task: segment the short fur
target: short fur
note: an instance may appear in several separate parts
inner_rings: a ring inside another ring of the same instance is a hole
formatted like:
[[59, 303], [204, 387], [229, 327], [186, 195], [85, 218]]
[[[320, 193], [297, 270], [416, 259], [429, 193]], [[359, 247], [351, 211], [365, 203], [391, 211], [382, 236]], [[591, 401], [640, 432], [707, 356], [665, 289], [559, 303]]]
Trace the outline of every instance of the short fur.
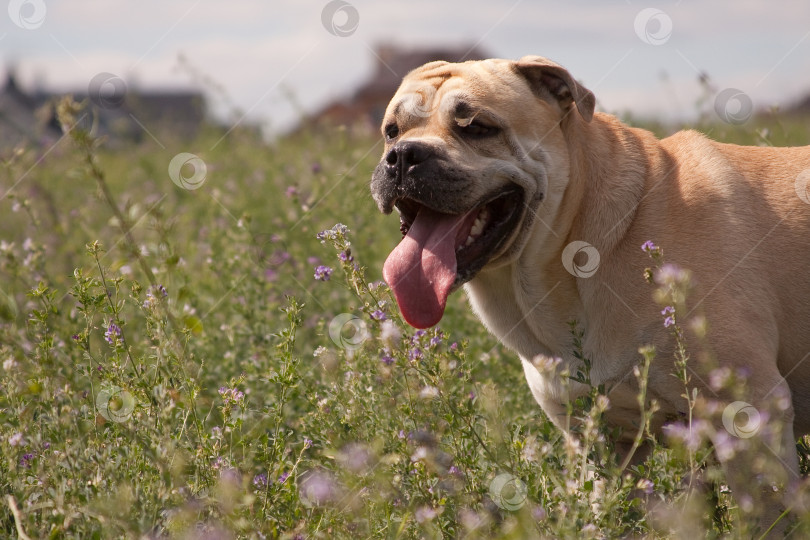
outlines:
[[[672, 376], [673, 339], [641, 275], [651, 262], [640, 246], [650, 239], [662, 248], [667, 260], [692, 271], [696, 288], [689, 302], [690, 308], [705, 315], [709, 325], [708, 344], [720, 365], [747, 369], [751, 375], [749, 401], [756, 406], [781, 391], [793, 405], [783, 412], [784, 442], [778, 456], [790, 480], [799, 477], [795, 438], [810, 431], [810, 276], [810, 207], [797, 194], [796, 180], [810, 169], [810, 147], [790, 148], [743, 147], [715, 142], [694, 131], [682, 131], [661, 141], [646, 130], [628, 127], [611, 115], [595, 112], [593, 94], [577, 83], [563, 68], [541, 57], [526, 57], [519, 61], [493, 60], [456, 64], [433, 62], [407, 75], [388, 109], [383, 125], [398, 124], [399, 136], [387, 144], [386, 151], [404, 141], [418, 141], [435, 150], [441, 162], [428, 177], [411, 178], [412, 183], [435, 194], [435, 209], [458, 213], [474, 207], [492, 190], [512, 182], [524, 188], [526, 209], [521, 225], [465, 287], [473, 311], [493, 334], [520, 356], [532, 394], [549, 417], [559, 424], [566, 398], [557, 379], [540, 373], [532, 361], [539, 355], [558, 357], [575, 371], [568, 321], [576, 320], [585, 333], [584, 352], [593, 361], [592, 382], [610, 387], [611, 406], [606, 418], [632, 438], [639, 418], [632, 367], [640, 362], [639, 346], [653, 344], [658, 354], [649, 376], [649, 394], [663, 406], [655, 427], [685, 411], [684, 390]], [[454, 131], [453, 106], [460, 100], [497, 119], [504, 131], [497, 139], [467, 142]], [[598, 250], [601, 265], [591, 278], [576, 278], [562, 266], [562, 250], [572, 241], [586, 241]], [[376, 172], [371, 189], [382, 210], [391, 211], [392, 200]], [[779, 515], [778, 503], [771, 503], [764, 520]], [[730, 480], [738, 493], [746, 488], [730, 474]], [[693, 385], [702, 386], [701, 377], [693, 377]], [[733, 474], [735, 460], [726, 465]]]

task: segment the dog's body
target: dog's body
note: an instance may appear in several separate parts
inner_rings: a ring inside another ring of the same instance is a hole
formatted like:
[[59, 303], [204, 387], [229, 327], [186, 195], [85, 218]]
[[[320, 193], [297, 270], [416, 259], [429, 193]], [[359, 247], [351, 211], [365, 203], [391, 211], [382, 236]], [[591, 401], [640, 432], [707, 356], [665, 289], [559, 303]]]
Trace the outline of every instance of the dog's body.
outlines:
[[[572, 171], [570, 184], [579, 181], [582, 199], [548, 225], [559, 237], [543, 230], [543, 242], [529, 240], [520, 257], [510, 264], [490, 270], [486, 268], [464, 286], [477, 315], [501, 341], [521, 355], [534, 396], [553, 420], [555, 407], [562, 412], [560, 391], [544, 382], [528, 362], [538, 354], [560, 357], [573, 366], [570, 331], [566, 321], [575, 320], [587, 330], [584, 350], [593, 360], [592, 382], [613, 388], [612, 397], [621, 391], [621, 379], [635, 380], [630, 374], [639, 361], [639, 345], [654, 344], [661, 358], [672, 358], [673, 340], [641, 276], [652, 261], [639, 247], [649, 239], [662, 247], [667, 259], [693, 271], [698, 286], [690, 307], [706, 313], [713, 351], [724, 357], [723, 365], [749, 368], [753, 384], [770, 394], [785, 375], [798, 413], [793, 422], [798, 435], [810, 432], [810, 362], [803, 362], [810, 351], [810, 281], [800, 262], [810, 260], [810, 207], [795, 194], [794, 179], [810, 165], [809, 149], [742, 148], [713, 142], [694, 132], [682, 132], [660, 142], [646, 131], [627, 128], [609, 116], [597, 114], [579, 143], [588, 144], [594, 158], [591, 170]], [[600, 264], [593, 277], [576, 279], [561, 264], [563, 247], [575, 240], [584, 240], [598, 249]], [[683, 389], [673, 383], [671, 362], [657, 362], [652, 368], [650, 392], [669, 412], [684, 411]], [[635, 385], [628, 387], [632, 412], [613, 409], [613, 416], [628, 414], [633, 422], [638, 420]], [[590, 144], [597, 137], [603, 144]], [[614, 418], [621, 425], [628, 419]]]
[[[640, 362], [639, 346], [653, 344], [658, 352], [649, 374], [649, 394], [663, 406], [654, 426], [685, 412], [684, 387], [673, 378], [673, 338], [642, 276], [651, 262], [640, 246], [650, 240], [662, 248], [667, 261], [692, 271], [693, 290], [688, 301], [689, 313], [678, 313], [679, 322], [701, 312], [709, 323], [705, 344], [686, 338], [697, 350], [710, 352], [720, 366], [748, 370], [750, 400], [755, 406], [774, 396], [789, 396], [792, 406], [783, 411], [783, 446], [777, 451], [791, 481], [798, 477], [795, 437], [810, 431], [810, 303], [810, 279], [805, 268], [810, 259], [810, 207], [801, 191], [810, 180], [810, 148], [753, 148], [716, 143], [695, 132], [681, 132], [660, 141], [647, 131], [626, 126], [610, 115], [594, 113], [594, 95], [574, 81], [563, 68], [538, 56], [515, 61], [497, 60], [459, 64], [431, 63], [409, 74], [389, 106], [383, 126], [388, 145], [371, 184], [374, 197], [383, 212], [398, 208], [407, 236], [386, 262], [384, 273], [409, 323], [429, 327], [440, 319], [448, 293], [463, 284], [475, 312], [491, 332], [520, 355], [532, 393], [552, 420], [560, 423], [566, 398], [558, 379], [538, 370], [532, 360], [539, 355], [559, 357], [574, 373], [579, 366], [573, 355], [568, 321], [575, 320], [585, 333], [583, 351], [592, 360], [591, 383], [607, 385], [612, 405], [606, 417], [632, 439], [638, 428], [637, 386], [631, 369]], [[564, 265], [565, 248], [577, 241], [591, 245], [600, 257], [595, 271], [577, 275]], [[703, 387], [703, 378], [695, 370], [692, 385]]]

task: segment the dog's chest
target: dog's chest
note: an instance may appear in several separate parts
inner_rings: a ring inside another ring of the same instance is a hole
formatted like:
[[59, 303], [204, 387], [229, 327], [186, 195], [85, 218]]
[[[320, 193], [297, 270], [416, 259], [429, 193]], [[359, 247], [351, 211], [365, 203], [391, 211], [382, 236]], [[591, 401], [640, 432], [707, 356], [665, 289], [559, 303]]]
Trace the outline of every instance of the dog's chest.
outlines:
[[[539, 355], [559, 358], [572, 374], [583, 367], [573, 353], [575, 349], [569, 321], [576, 320], [582, 329], [589, 322], [599, 327], [596, 321], [586, 321], [578, 303], [572, 301], [578, 294], [566, 288], [568, 283], [561, 280], [548, 283], [532, 275], [531, 287], [524, 287], [509, 267], [481, 274], [464, 286], [475, 313], [491, 333], [509, 348], [520, 355], [528, 384], [533, 396], [552, 420], [557, 421], [565, 414], [565, 401], [587, 391], [586, 387], [570, 381], [564, 386], [559, 376], [536, 369], [533, 360]], [[616, 411], [621, 418], [625, 416], [624, 410], [635, 406], [636, 388], [626, 380], [631, 371], [619, 369], [622, 364], [618, 357], [610, 356], [615, 362], [607, 361], [597, 342], [592, 343], [585, 339], [582, 352], [592, 361], [591, 382], [596, 385], [606, 383], [611, 389], [611, 397], [616, 399]]]
[[493, 271], [483, 272], [464, 286], [474, 312], [491, 333], [509, 348], [518, 353], [521, 357], [530, 359], [538, 355], [569, 357], [571, 352], [571, 334], [566, 322], [577, 317], [571, 312], [563, 312], [555, 308], [555, 298], [561, 287], [560, 282], [548, 284], [534, 279], [531, 287], [523, 287], [518, 279], [513, 267], [503, 267]]

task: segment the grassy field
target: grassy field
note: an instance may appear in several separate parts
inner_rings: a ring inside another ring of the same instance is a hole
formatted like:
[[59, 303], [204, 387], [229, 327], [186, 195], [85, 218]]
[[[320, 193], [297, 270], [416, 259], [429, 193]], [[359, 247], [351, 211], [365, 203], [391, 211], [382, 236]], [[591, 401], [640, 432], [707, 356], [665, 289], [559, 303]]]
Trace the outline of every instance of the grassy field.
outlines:
[[[651, 441], [655, 451], [643, 466], [621, 474], [612, 454], [610, 432], [600, 419], [608, 404], [597, 388], [570, 408], [570, 417], [581, 419], [578, 438], [568, 437], [548, 422], [530, 395], [517, 357], [497, 344], [470, 314], [463, 293], [452, 296], [440, 328], [416, 333], [403, 323], [381, 275], [382, 261], [400, 236], [397, 218], [379, 215], [368, 194], [368, 180], [383, 148], [378, 138], [338, 129], [295, 135], [267, 145], [249, 131], [222, 132], [212, 128], [193, 143], [157, 145], [147, 138], [140, 146], [110, 150], [77, 127], [52, 148], [24, 148], [4, 154], [0, 174], [0, 378], [0, 538], [580, 538], [718, 536], [749, 537], [747, 520], [725, 488], [706, 441]], [[740, 126], [702, 122], [697, 126], [717, 139], [752, 144], [809, 144], [810, 129], [766, 119]], [[196, 167], [169, 164], [182, 151], [200, 156]], [[67, 125], [81, 111], [62, 110]], [[572, 349], [577, 349], [580, 332], [572, 325]], [[638, 286], [653, 289], [640, 275]]]

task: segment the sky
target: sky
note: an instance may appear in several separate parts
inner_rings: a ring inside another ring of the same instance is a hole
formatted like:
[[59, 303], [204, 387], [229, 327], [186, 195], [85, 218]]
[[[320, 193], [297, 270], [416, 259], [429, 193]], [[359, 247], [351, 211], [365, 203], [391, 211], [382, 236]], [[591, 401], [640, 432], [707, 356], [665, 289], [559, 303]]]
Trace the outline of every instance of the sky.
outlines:
[[[272, 0], [103, 0], [9, 0], [7, 17], [0, 10], [0, 62], [15, 67], [23, 87], [86, 91], [95, 76], [107, 72], [126, 81], [127, 88], [192, 88], [204, 91], [214, 115], [228, 122], [240, 118], [260, 123], [273, 133], [293, 126], [302, 113], [313, 111], [332, 99], [345, 97], [368, 77], [375, 67], [374, 47], [382, 43], [416, 47], [476, 45], [492, 57], [515, 58], [537, 53], [561, 64], [597, 96], [598, 110], [671, 120], [693, 118], [700, 102], [709, 109], [722, 90], [733, 89], [757, 107], [788, 106], [810, 92], [810, 3], [805, 0], [668, 1], [540, 0], [441, 1], [437, 0]], [[701, 72], [708, 75], [716, 92], [710, 96], [697, 80]]]

